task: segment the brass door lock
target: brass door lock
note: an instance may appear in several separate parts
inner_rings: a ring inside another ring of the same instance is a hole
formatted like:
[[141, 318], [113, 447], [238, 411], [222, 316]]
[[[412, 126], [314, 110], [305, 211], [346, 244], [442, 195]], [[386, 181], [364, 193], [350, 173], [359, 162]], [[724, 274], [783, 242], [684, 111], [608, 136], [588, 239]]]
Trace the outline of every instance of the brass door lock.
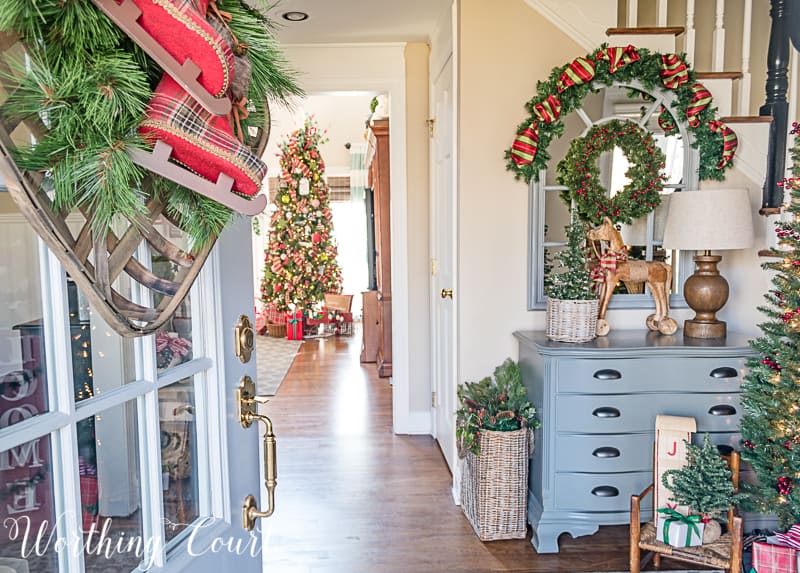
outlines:
[[249, 318], [245, 315], [241, 315], [234, 330], [234, 335], [235, 353], [242, 363], [246, 363], [250, 361], [254, 347], [255, 337], [253, 326]]
[[242, 526], [248, 531], [253, 531], [257, 518], [267, 518], [273, 514], [275, 507], [275, 489], [277, 481], [277, 460], [276, 441], [271, 420], [266, 416], [257, 413], [257, 403], [268, 403], [267, 399], [255, 395], [255, 382], [248, 376], [244, 376], [240, 381], [239, 387], [236, 392], [237, 414], [242, 427], [246, 429], [252, 426], [254, 421], [261, 421], [265, 426], [265, 434], [263, 440], [265, 485], [268, 497], [266, 511], [259, 511], [256, 497], [249, 495], [244, 500], [242, 515]]

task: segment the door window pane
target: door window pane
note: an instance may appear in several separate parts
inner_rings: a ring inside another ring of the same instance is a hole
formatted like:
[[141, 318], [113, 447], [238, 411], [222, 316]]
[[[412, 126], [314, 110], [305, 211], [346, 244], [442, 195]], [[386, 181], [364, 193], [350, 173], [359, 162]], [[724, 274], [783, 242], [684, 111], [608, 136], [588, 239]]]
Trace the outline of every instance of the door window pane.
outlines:
[[[44, 545], [56, 526], [56, 517], [53, 499], [52, 460], [49, 435], [0, 453], [0, 571], [4, 571], [3, 566], [7, 567], [9, 571], [58, 572], [56, 551], [52, 545], [38, 555], [31, 547], [31, 543], [41, 531]], [[28, 544], [24, 544], [26, 532], [28, 536]]]
[[195, 415], [195, 391], [193, 378], [188, 378], [159, 390], [159, 402], [163, 496], [164, 502], [165, 536], [168, 541], [174, 538], [199, 516], [199, 474], [197, 453], [198, 437]]
[[[122, 386], [136, 379], [134, 344], [133, 339], [120, 337], [90, 304], [82, 292], [68, 278], [67, 282], [68, 304], [68, 313], [70, 332], [70, 347], [72, 362], [74, 395], [76, 403]], [[126, 278], [118, 278], [115, 288], [125, 289], [120, 285], [131, 282]]]
[[[160, 372], [193, 359], [191, 295], [185, 298], [176, 311], [159, 331], [156, 335], [156, 362], [159, 373]], [[153, 250], [151, 254], [152, 271], [157, 277], [178, 282], [186, 271], [161, 253]], [[160, 233], [181, 249], [189, 250], [189, 242], [185, 233], [161, 217], [154, 224]], [[154, 304], [161, 304], [162, 295], [154, 293]]]
[[[144, 559], [143, 554], [146, 540], [143, 536], [137, 415], [136, 403], [132, 401], [107, 410], [78, 424], [79, 471], [81, 502], [81, 522], [86, 541], [84, 556], [87, 572], [104, 573], [108, 571], [132, 571]], [[104, 546], [97, 541], [102, 537], [112, 540], [113, 551], [105, 552]], [[121, 545], [117, 545], [117, 540], [125, 540]]]
[[8, 193], [0, 191], [0, 216], [4, 217], [0, 229], [0, 243], [3, 247], [0, 251], [0, 429], [23, 421], [48, 410], [48, 393], [45, 357], [45, 342], [42, 327], [42, 304], [40, 292], [39, 254], [36, 236], [11, 199]]

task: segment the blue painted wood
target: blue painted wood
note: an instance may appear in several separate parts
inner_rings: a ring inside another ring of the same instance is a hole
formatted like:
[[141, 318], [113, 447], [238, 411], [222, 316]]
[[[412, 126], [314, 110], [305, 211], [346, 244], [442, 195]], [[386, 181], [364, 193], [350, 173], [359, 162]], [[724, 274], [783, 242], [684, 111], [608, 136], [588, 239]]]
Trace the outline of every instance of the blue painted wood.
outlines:
[[[612, 331], [609, 336], [578, 344], [550, 342], [542, 332], [514, 332], [519, 344], [519, 362], [529, 399], [539, 411], [542, 427], [536, 431], [536, 447], [529, 467], [528, 519], [533, 529], [532, 544], [538, 553], [558, 552], [558, 535], [567, 532], [574, 537], [594, 534], [600, 525], [628, 524], [630, 495], [637, 494], [652, 481], [652, 450], [656, 414], [695, 416], [699, 431], [694, 440], [702, 439], [700, 432], [709, 431], [713, 442], [738, 448], [739, 390], [745, 359], [753, 354], [744, 335], [730, 332], [725, 340], [684, 339], [682, 335], [665, 336], [643, 331]], [[608, 412], [618, 410], [619, 416], [599, 417], [592, 412]], [[612, 370], [620, 375], [596, 377], [595, 373]]]

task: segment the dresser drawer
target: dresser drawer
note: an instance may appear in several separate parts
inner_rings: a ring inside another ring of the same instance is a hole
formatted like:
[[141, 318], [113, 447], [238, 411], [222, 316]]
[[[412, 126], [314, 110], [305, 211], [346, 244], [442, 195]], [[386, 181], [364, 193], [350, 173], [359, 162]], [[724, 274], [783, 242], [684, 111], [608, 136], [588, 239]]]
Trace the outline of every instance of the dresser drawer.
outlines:
[[[555, 500], [556, 508], [560, 510], [603, 511], [628, 511], [630, 507], [630, 496], [641, 493], [653, 480], [653, 475], [652, 471], [613, 474], [583, 474], [561, 473], [555, 474]], [[652, 496], [648, 496], [647, 500], [650, 508], [652, 504]]]
[[577, 434], [557, 435], [555, 448], [556, 472], [627, 472], [648, 470], [652, 468], [654, 435], [652, 432], [647, 434], [613, 435], [587, 435]]
[[564, 393], [601, 394], [663, 392], [738, 392], [745, 364], [745, 358], [684, 358], [680, 359], [655, 357], [638, 359], [557, 359], [557, 392]]
[[560, 395], [556, 397], [556, 431], [561, 432], [588, 433], [594, 434], [603, 433], [650, 432], [654, 430], [656, 415], [661, 414], [680, 416], [690, 416], [696, 419], [698, 432], [712, 431], [723, 432], [737, 432], [740, 415], [739, 394], [728, 394], [671, 394], [586, 396], [576, 395]]

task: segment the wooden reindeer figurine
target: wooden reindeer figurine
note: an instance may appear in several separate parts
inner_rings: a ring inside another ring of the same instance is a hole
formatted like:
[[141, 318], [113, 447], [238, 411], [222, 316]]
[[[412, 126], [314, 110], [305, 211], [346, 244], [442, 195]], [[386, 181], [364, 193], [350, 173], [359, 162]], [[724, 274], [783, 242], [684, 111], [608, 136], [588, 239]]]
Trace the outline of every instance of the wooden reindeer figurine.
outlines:
[[[656, 312], [648, 316], [646, 323], [648, 329], [667, 335], [674, 334], [678, 327], [677, 322], [669, 316], [669, 297], [668, 292], [672, 279], [672, 267], [661, 261], [648, 261], [628, 260], [624, 243], [620, 234], [607, 216], [601, 225], [590, 230], [587, 235], [599, 263], [603, 276], [599, 297], [600, 301], [597, 326], [597, 336], [606, 336], [610, 330], [610, 326], [605, 318], [609, 303], [616, 285], [619, 281], [645, 282], [655, 300]], [[598, 252], [594, 242], [608, 243], [604, 252]]]

